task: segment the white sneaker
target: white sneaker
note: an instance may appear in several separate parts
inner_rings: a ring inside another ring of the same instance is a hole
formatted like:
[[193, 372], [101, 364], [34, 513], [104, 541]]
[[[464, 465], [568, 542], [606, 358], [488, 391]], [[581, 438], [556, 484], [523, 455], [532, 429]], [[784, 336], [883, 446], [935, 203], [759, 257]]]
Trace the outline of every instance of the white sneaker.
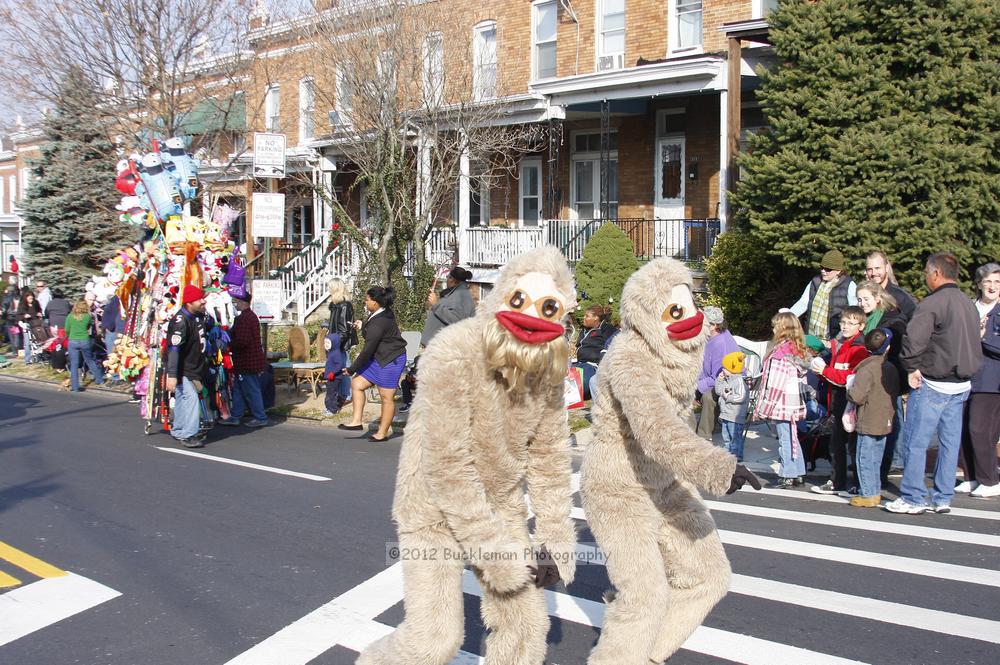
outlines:
[[980, 484], [975, 490], [971, 492], [971, 496], [979, 498], [988, 498], [1000, 496], [1000, 484], [990, 486], [982, 485]]
[[978, 488], [980, 484], [976, 481], [966, 480], [959, 484], [955, 488], [955, 493], [968, 493], [972, 492]]
[[884, 504], [883, 508], [889, 512], [905, 514], [921, 514], [927, 511], [927, 507], [910, 504], [901, 498], [898, 498], [891, 502]]

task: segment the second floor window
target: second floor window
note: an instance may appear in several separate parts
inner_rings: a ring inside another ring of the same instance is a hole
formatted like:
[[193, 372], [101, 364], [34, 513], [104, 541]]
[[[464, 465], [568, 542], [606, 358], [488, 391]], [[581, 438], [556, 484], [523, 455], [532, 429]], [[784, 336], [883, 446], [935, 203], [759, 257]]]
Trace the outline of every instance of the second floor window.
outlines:
[[267, 132], [276, 133], [280, 131], [280, 87], [276, 84], [268, 87], [265, 102], [265, 128]]
[[599, 54], [603, 56], [610, 56], [624, 54], [625, 50], [625, 0], [599, 0], [601, 10], [600, 17]]
[[338, 120], [337, 124], [343, 126], [350, 125], [353, 108], [354, 89], [353, 68], [349, 63], [338, 66], [336, 79], [335, 102]]
[[437, 108], [443, 103], [444, 91], [443, 35], [439, 33], [432, 33], [425, 38], [423, 48], [423, 70], [424, 102], [428, 108]]
[[557, 76], [557, 3], [553, 1], [536, 2], [533, 8], [534, 15], [533, 24], [534, 56], [534, 79], [540, 79], [553, 77]]
[[496, 97], [497, 76], [496, 24], [492, 22], [479, 25], [475, 28], [474, 39], [474, 52], [473, 75], [474, 99], [478, 101]]
[[671, 27], [671, 31], [675, 34], [674, 49], [679, 50], [701, 47], [702, 43], [702, 32], [703, 0], [672, 0], [675, 4], [675, 23]]
[[312, 139], [314, 135], [315, 88], [313, 80], [308, 78], [300, 80], [299, 87], [299, 143]]

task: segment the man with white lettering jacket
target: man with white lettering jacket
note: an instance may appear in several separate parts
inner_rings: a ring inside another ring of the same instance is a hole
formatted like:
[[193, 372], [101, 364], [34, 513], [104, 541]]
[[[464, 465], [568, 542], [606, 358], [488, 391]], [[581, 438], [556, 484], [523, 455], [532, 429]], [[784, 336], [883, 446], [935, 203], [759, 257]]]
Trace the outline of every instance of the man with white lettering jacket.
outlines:
[[948, 513], [954, 493], [957, 463], [962, 437], [963, 409], [971, 388], [970, 379], [983, 363], [978, 313], [971, 301], [957, 286], [959, 271], [957, 258], [949, 252], [938, 252], [928, 258], [925, 268], [925, 281], [932, 293], [919, 303], [908, 325], [900, 358], [911, 388], [906, 417], [900, 439], [903, 452], [904, 470], [899, 498], [884, 506], [889, 512], [919, 515], [927, 510], [926, 498], [927, 492], [924, 480], [927, 448], [933, 433], [938, 432], [939, 446], [930, 508], [939, 513]]

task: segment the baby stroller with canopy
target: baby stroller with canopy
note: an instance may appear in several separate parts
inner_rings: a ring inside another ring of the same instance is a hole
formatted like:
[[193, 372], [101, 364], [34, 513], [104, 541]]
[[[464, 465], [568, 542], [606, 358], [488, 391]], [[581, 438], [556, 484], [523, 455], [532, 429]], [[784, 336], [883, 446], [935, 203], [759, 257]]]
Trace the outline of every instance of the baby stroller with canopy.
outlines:
[[25, 322], [21, 322], [19, 325], [21, 329], [25, 348], [25, 363], [44, 362], [48, 362], [48, 352], [45, 347], [50, 340], [50, 336], [44, 326], [32, 326]]

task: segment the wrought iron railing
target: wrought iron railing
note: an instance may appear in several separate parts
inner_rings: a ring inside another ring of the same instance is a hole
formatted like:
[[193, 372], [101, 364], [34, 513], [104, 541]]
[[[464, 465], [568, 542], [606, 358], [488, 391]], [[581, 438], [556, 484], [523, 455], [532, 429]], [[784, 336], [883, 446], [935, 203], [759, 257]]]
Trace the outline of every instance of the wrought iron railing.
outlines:
[[553, 219], [546, 222], [546, 241], [561, 248], [568, 261], [575, 263], [582, 258], [584, 248], [591, 237], [601, 225], [610, 222], [618, 226], [632, 242], [635, 254], [641, 261], [659, 257], [670, 257], [689, 262], [699, 261], [711, 255], [712, 247], [720, 230], [720, 220], [712, 218], [706, 219], [662, 219], [618, 218], [611, 220], [581, 220]]

